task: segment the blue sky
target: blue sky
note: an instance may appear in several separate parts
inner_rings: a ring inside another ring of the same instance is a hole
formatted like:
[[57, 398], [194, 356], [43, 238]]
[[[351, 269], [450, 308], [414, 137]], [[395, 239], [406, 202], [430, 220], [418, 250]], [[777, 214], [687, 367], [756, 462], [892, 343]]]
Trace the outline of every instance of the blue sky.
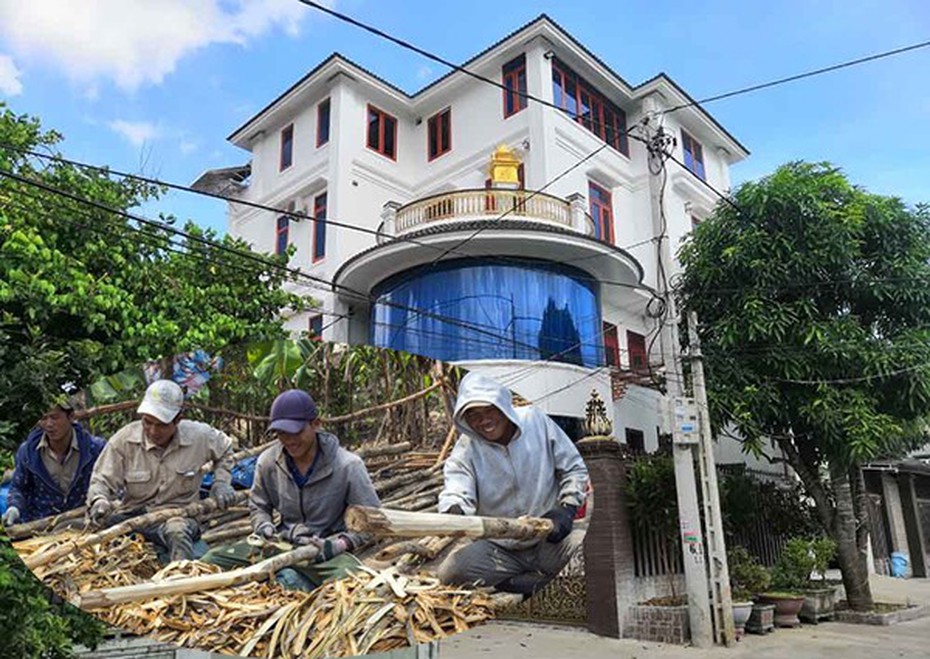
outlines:
[[[204, 169], [246, 162], [248, 155], [226, 143], [225, 136], [332, 52], [338, 51], [410, 92], [446, 73], [441, 66], [288, 0], [0, 0], [0, 96], [15, 112], [32, 114], [67, 137], [61, 148], [65, 156], [190, 184]], [[458, 63], [462, 62], [544, 11], [634, 85], [664, 70], [695, 99], [930, 39], [930, 7], [925, 0], [809, 0], [622, 3], [614, 1], [501, 3], [482, 0], [460, 3], [335, 0], [334, 7]], [[900, 195], [908, 202], [930, 201], [930, 129], [930, 52], [929, 48], [807, 80], [710, 104], [706, 108], [753, 153], [732, 170], [734, 183], [759, 176], [792, 159], [829, 160], [842, 166], [854, 181], [877, 193]], [[145, 213], [168, 212], [225, 231], [225, 204], [174, 192]]]

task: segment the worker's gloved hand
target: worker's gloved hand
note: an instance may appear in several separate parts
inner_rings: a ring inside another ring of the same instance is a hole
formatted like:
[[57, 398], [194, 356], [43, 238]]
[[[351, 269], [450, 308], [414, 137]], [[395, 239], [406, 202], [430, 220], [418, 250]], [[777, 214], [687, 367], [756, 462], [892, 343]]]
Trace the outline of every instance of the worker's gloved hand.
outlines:
[[572, 530], [574, 518], [578, 507], [570, 505], [563, 505], [545, 513], [541, 517], [549, 519], [553, 522], [553, 529], [547, 537], [546, 540], [551, 543], [558, 543], [568, 536]]
[[91, 524], [98, 526], [102, 524], [111, 513], [113, 509], [113, 507], [109, 500], [101, 498], [95, 501], [88, 512], [88, 516]]
[[10, 506], [4, 514], [2, 518], [2, 523], [4, 527], [8, 527], [14, 525], [20, 520], [21, 516], [19, 509], [14, 506]]
[[260, 524], [256, 531], [255, 531], [257, 535], [267, 540], [270, 540], [274, 537], [276, 530], [274, 525], [266, 522], [267, 523]]
[[315, 543], [314, 542], [319, 540], [318, 536], [311, 531], [306, 525], [297, 523], [290, 527], [286, 534], [286, 540], [291, 544], [295, 546], [302, 546]]
[[351, 549], [351, 542], [344, 535], [335, 535], [320, 541], [320, 552], [314, 562], [320, 563], [327, 561]]
[[465, 514], [461, 507], [457, 504], [452, 506], [444, 512], [444, 514], [457, 515], [463, 515]]
[[236, 492], [230, 483], [222, 482], [214, 482], [208, 495], [215, 500], [219, 509], [224, 509], [230, 506], [234, 502]]

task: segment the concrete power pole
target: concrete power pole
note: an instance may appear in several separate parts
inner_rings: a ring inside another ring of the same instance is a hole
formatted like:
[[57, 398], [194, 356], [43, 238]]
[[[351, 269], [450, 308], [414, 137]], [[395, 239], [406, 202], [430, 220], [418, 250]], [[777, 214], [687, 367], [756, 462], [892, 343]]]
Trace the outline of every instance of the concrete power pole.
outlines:
[[661, 134], [654, 134], [649, 141], [649, 163], [653, 174], [649, 179], [652, 215], [655, 235], [659, 237], [658, 254], [659, 265], [666, 277], [656, 284], [667, 305], [660, 333], [661, 350], [666, 371], [667, 395], [664, 401], [664, 422], [666, 432], [671, 433], [681, 538], [692, 643], [699, 648], [713, 646], [713, 632], [708, 590], [708, 579], [694, 467], [697, 436], [695, 410], [688, 410], [683, 397], [683, 376], [680, 366], [676, 305], [668, 289], [668, 280], [672, 272], [671, 250], [662, 209], [662, 188], [660, 181], [662, 162], [661, 153], [666, 146]]

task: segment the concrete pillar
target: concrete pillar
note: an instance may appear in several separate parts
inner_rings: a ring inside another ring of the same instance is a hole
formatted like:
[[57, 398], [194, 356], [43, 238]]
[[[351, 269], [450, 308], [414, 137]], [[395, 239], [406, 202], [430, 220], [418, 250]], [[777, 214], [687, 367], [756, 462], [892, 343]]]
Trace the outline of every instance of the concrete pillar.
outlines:
[[892, 473], [882, 473], [881, 474], [882, 493], [889, 526], [889, 542], [891, 551], [907, 552], [907, 539], [903, 508], [897, 480]]
[[576, 231], [585, 235], [589, 235], [589, 230], [587, 224], [587, 220], [586, 201], [584, 196], [579, 193], [572, 193], [566, 198], [570, 205], [571, 212], [572, 228]]
[[907, 553], [910, 561], [910, 568], [914, 577], [927, 578], [930, 574], [925, 558], [927, 554], [924, 539], [921, 530], [921, 521], [915, 489], [914, 475], [909, 473], [898, 473], [898, 480], [906, 531], [907, 531], [908, 547]]
[[390, 201], [384, 204], [381, 214], [382, 224], [380, 228], [381, 235], [377, 236], [377, 240], [378, 244], [382, 244], [391, 237], [396, 236], [396, 225], [395, 227], [396, 214], [401, 205], [398, 202]]
[[626, 466], [621, 459], [620, 445], [612, 439], [580, 440], [577, 446], [588, 467], [593, 489], [593, 514], [586, 534], [584, 546], [586, 593], [587, 627], [592, 633], [620, 639], [635, 575], [633, 550], [627, 509], [621, 497], [626, 481]]

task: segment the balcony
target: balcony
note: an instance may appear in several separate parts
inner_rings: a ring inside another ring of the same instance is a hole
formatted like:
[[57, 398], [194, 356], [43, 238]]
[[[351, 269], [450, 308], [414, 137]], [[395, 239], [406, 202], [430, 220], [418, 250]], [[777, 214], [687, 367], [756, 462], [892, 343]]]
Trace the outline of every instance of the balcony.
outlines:
[[470, 189], [441, 193], [420, 199], [402, 206], [390, 203], [385, 205], [378, 240], [379, 244], [396, 237], [434, 227], [453, 229], [453, 223], [468, 221], [518, 220], [553, 226], [573, 231], [586, 236], [595, 236], [594, 219], [586, 212], [583, 196], [573, 194], [567, 201], [541, 192], [498, 188], [494, 189]]

